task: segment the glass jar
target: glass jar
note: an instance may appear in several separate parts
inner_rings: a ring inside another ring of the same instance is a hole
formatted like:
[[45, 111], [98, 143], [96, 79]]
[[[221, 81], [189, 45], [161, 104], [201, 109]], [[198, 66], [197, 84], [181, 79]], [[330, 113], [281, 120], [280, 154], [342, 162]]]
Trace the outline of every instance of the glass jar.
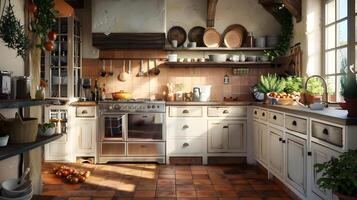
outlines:
[[45, 98], [45, 88], [38, 86], [37, 87], [35, 95], [35, 99], [40, 100], [44, 100]]

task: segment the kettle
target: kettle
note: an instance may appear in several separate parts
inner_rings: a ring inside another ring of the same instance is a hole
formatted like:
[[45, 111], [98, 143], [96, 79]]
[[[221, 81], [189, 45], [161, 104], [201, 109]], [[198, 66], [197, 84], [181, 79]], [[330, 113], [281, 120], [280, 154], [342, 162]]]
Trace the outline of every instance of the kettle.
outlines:
[[200, 99], [200, 92], [201, 94], [200, 89], [199, 87], [194, 87], [193, 90], [193, 98], [192, 96], [193, 101], [199, 101]]

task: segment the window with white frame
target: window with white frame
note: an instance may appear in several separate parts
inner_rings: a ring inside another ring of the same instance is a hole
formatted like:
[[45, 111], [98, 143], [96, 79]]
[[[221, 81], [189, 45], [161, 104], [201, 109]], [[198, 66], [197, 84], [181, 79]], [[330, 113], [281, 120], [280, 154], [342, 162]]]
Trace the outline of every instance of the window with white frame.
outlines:
[[356, 41], [357, 31], [356, 21], [357, 15], [357, 5], [354, 0], [324, 0], [324, 28], [323, 26], [324, 40], [323, 57], [324, 62], [323, 73], [328, 83], [329, 99], [330, 102], [340, 102], [344, 100], [340, 93], [341, 91], [340, 83], [342, 72], [348, 66], [356, 63], [357, 55], [357, 45]]

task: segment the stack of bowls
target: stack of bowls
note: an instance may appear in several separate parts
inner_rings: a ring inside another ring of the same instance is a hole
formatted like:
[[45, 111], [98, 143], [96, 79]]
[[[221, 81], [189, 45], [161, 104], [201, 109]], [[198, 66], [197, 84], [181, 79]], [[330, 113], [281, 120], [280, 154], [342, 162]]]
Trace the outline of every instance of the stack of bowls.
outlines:
[[0, 200], [27, 200], [31, 199], [33, 195], [33, 191], [31, 181], [23, 181], [25, 182], [19, 184], [20, 179], [7, 179], [1, 183], [1, 193]]

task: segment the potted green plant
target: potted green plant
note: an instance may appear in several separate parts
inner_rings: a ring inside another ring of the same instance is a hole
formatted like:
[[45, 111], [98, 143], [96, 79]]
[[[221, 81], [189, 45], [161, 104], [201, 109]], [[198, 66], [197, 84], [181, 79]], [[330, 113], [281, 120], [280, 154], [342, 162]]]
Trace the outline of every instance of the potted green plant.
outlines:
[[341, 86], [341, 94], [344, 98], [346, 102], [346, 106], [348, 111], [348, 117], [357, 117], [357, 88], [356, 73], [353, 68], [355, 67], [353, 65], [346, 69], [348, 70], [346, 71], [340, 80]]
[[311, 78], [308, 83], [306, 88], [303, 93], [304, 98], [303, 98], [305, 105], [309, 105], [313, 103], [314, 103], [315, 99], [322, 99], [322, 96], [324, 92], [324, 89], [323, 84], [321, 80], [315, 77], [313, 78]]
[[50, 136], [54, 134], [55, 132], [55, 124], [53, 123], [46, 123], [42, 124], [39, 124], [38, 133], [38, 135], [43, 136]]
[[317, 172], [321, 173], [321, 177], [317, 181], [318, 187], [325, 189], [332, 190], [335, 195], [339, 197], [340, 200], [357, 200], [357, 150], [350, 150], [342, 154], [337, 158], [333, 158], [329, 161], [322, 164], [317, 164], [314, 166]]
[[268, 75], [261, 75], [260, 80], [260, 81], [257, 86], [258, 91], [265, 94], [265, 97], [266, 103], [273, 104], [278, 103], [273, 100], [274, 99], [269, 98], [268, 94], [271, 93], [279, 93], [284, 91], [285, 87], [285, 79], [283, 78], [278, 77], [276, 74], [272, 75], [270, 74], [266, 74]]

